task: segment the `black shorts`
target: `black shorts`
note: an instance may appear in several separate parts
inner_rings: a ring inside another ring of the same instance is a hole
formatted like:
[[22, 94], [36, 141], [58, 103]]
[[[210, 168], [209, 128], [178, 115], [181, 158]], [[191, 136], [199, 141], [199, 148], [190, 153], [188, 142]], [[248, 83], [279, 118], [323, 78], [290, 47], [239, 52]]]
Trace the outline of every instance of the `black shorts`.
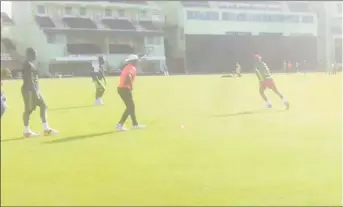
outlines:
[[35, 110], [37, 106], [42, 107], [46, 107], [46, 104], [42, 95], [39, 92], [38, 94], [34, 91], [30, 91], [23, 89], [22, 90], [22, 94], [24, 102], [25, 107], [25, 111], [29, 112]]

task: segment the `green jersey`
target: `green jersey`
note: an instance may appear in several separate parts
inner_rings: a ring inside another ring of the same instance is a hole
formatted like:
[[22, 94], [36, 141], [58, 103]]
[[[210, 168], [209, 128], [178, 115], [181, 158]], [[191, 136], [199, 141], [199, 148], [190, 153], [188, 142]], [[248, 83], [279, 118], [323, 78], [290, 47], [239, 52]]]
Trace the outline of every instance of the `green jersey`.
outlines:
[[268, 67], [265, 62], [261, 62], [263, 61], [255, 63], [255, 68], [256, 74], [259, 80], [262, 81], [266, 80], [267, 79], [272, 79], [272, 77]]

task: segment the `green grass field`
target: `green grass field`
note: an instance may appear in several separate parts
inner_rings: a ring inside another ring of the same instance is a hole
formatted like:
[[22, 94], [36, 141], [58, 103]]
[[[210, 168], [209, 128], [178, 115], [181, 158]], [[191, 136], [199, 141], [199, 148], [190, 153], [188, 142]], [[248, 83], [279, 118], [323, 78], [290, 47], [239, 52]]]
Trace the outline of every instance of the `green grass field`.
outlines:
[[[330, 76], [323, 74], [312, 74], [304, 75], [293, 75], [275, 75], [276, 84], [292, 105], [290, 111], [284, 111], [282, 103], [271, 91], [267, 91], [274, 108], [270, 110], [264, 109], [264, 103], [259, 96], [257, 79], [254, 75], [246, 75], [241, 78], [222, 78], [218, 75], [200, 76], [137, 77], [134, 90], [138, 119], [149, 128], [139, 131], [115, 132], [114, 127], [125, 107], [116, 93], [117, 78], [109, 78], [103, 106], [93, 106], [94, 98], [94, 88], [90, 78], [60, 79], [41, 79], [40, 84], [49, 108], [49, 124], [60, 131], [59, 136], [30, 139], [22, 139], [22, 120], [23, 104], [20, 91], [21, 81], [6, 81], [4, 87], [9, 107], [1, 122], [1, 205], [80, 205], [266, 205], [327, 205], [342, 205], [342, 75]], [[42, 132], [38, 109], [33, 115], [31, 121], [31, 129], [37, 132]], [[131, 124], [128, 119], [127, 126]]]

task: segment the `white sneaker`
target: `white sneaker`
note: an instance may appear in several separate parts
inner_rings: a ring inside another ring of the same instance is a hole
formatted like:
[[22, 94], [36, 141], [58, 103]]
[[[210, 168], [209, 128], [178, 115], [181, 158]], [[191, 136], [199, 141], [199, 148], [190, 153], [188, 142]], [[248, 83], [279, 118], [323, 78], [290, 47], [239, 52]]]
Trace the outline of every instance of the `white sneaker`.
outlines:
[[104, 105], [103, 101], [101, 99], [97, 99], [95, 102], [95, 105]]
[[44, 132], [44, 136], [54, 135], [58, 134], [58, 131], [51, 128], [47, 129], [45, 129]]
[[144, 125], [136, 125], [132, 127], [135, 129], [143, 129], [147, 127]]
[[265, 106], [265, 108], [269, 109], [273, 107], [272, 106], [270, 103], [266, 103]]
[[6, 110], [7, 109], [9, 108], [7, 104], [5, 103], [7, 102], [3, 102], [3, 106]]
[[116, 126], [117, 131], [127, 131], [130, 129], [125, 128], [124, 125], [118, 124]]
[[24, 134], [23, 134], [25, 138], [32, 138], [40, 136], [40, 135], [34, 132], [30, 131], [28, 132], [24, 132]]

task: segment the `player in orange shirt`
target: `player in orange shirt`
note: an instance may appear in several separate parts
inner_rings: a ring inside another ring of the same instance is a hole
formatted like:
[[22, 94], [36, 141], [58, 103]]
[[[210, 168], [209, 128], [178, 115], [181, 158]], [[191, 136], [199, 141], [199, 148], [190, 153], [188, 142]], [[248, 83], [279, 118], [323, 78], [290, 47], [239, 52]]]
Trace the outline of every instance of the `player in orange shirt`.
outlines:
[[134, 129], [138, 129], [145, 128], [145, 126], [143, 125], [139, 125], [136, 118], [135, 107], [132, 94], [133, 84], [134, 81], [136, 76], [136, 66], [140, 58], [136, 55], [131, 55], [126, 59], [125, 60], [125, 65], [121, 72], [119, 85], [118, 86], [118, 93], [126, 106], [126, 108], [119, 122], [116, 127], [118, 131], [125, 131], [129, 130], [124, 127], [124, 124], [129, 115], [130, 115]]

